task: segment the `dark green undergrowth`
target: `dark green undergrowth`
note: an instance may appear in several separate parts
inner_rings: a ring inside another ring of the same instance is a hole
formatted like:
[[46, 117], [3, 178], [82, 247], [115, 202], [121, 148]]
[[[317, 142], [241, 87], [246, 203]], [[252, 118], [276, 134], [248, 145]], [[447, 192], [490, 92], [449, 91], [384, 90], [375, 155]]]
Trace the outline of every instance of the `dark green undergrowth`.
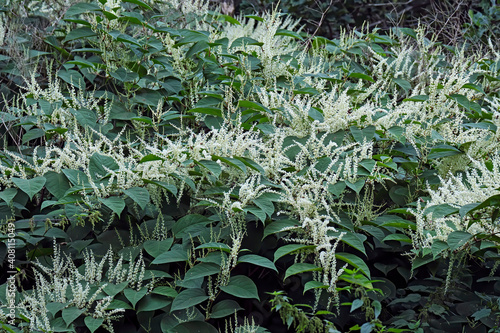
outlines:
[[278, 12], [233, 17], [210, 11], [207, 3], [129, 0], [97, 2], [23, 2], [21, 7], [8, 2], [0, 15], [0, 128], [3, 148], [0, 152], [0, 254], [3, 262], [0, 284], [0, 322], [5, 332], [500, 332], [499, 220], [500, 204], [500, 51], [490, 38], [473, 50], [462, 44], [445, 45], [421, 25], [411, 28], [363, 29], [331, 39], [304, 33], [293, 19]]

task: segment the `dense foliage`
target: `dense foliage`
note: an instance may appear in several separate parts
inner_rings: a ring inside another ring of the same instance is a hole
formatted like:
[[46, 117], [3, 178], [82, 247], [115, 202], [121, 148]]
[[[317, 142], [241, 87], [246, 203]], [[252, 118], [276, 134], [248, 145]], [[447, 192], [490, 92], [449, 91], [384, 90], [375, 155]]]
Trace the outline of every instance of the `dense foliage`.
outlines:
[[500, 50], [491, 40], [474, 52], [458, 45], [444, 46], [422, 27], [356, 31], [331, 39], [301, 33], [296, 21], [277, 12], [233, 18], [210, 10], [204, 1], [101, 0], [90, 2], [55, 1], [49, 8], [44, 1], [23, 2], [23, 7], [7, 1], [0, 20], [1, 130], [3, 149], [0, 153], [0, 256], [4, 261], [0, 292], [0, 321], [7, 332], [496, 332], [500, 330], [499, 222], [500, 202]]

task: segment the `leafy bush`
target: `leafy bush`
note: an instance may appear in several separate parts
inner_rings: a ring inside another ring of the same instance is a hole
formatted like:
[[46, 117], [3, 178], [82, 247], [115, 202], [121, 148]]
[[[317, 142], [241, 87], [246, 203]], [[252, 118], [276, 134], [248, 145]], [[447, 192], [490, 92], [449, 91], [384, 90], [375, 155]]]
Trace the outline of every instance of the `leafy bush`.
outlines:
[[4, 148], [0, 153], [0, 211], [3, 267], [7, 273], [0, 288], [0, 319], [6, 332], [190, 332], [332, 332], [345, 331], [407, 332], [498, 331], [500, 316], [498, 290], [500, 179], [499, 139], [500, 135], [500, 54], [497, 46], [469, 55], [462, 46], [446, 47], [427, 37], [424, 27], [394, 29], [383, 35], [379, 30], [355, 31], [332, 40], [299, 31], [296, 21], [277, 12], [236, 18], [209, 11], [207, 2], [104, 0], [64, 5], [37, 37], [6, 7], [3, 14], [0, 68], [4, 98], [0, 114]]

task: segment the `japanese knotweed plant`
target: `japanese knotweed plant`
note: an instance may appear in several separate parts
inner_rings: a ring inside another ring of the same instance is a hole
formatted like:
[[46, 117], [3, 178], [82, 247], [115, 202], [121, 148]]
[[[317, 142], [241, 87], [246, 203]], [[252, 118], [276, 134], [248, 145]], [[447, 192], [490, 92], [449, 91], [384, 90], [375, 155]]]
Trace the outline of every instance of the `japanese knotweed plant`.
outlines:
[[[424, 206], [418, 202], [418, 208], [412, 211], [416, 217], [417, 228], [413, 238], [413, 244], [415, 248], [431, 247], [434, 242], [438, 241], [447, 242], [451, 233], [459, 231], [467, 232], [471, 235], [497, 235], [500, 231], [497, 221], [491, 221], [491, 213], [494, 207], [487, 207], [478, 211], [476, 217], [460, 214], [459, 210], [463, 207], [471, 209], [477, 204], [484, 202], [493, 195], [497, 194], [500, 187], [500, 158], [498, 153], [493, 155], [486, 161], [469, 158], [471, 165], [466, 171], [453, 174], [448, 174], [446, 178], [441, 178], [441, 185], [436, 188], [428, 187], [429, 199]], [[438, 207], [445, 207], [444, 212], [436, 209]]]
[[112, 322], [122, 317], [125, 309], [117, 308], [109, 309], [116, 293], [110, 292], [111, 288], [118, 286], [118, 290], [128, 289], [132, 293], [142, 290], [150, 291], [154, 285], [154, 279], [144, 286], [145, 266], [141, 253], [136, 260], [129, 259], [129, 263], [125, 265], [123, 255], [117, 259], [111, 249], [98, 261], [92, 251], [84, 251], [83, 256], [84, 260], [83, 265], [77, 267], [73, 260], [66, 254], [61, 253], [60, 247], [54, 242], [54, 250], [52, 266], [46, 266], [37, 261], [33, 270], [35, 282], [33, 289], [21, 293], [17, 305], [18, 315], [28, 321], [30, 331], [42, 330], [48, 332], [54, 331], [54, 326], [61, 318], [68, 326], [81, 315], [91, 318], [88, 325], [94, 326], [96, 322], [110, 332], [114, 332]]

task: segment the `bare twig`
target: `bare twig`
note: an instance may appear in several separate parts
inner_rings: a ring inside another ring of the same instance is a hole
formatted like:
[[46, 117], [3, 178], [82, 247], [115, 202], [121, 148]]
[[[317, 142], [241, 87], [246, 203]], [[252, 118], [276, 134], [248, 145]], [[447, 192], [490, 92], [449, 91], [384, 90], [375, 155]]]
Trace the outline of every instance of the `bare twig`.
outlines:
[[[333, 4], [333, 0], [330, 0], [329, 4], [328, 5], [324, 11], [322, 11], [321, 17], [319, 21], [315, 30], [311, 36], [307, 39], [306, 44], [306, 49], [309, 49], [312, 44], [312, 41], [318, 32], [323, 23], [325, 17], [327, 13]], [[316, 5], [319, 7], [320, 7], [320, 2], [317, 0], [315, 0]]]

